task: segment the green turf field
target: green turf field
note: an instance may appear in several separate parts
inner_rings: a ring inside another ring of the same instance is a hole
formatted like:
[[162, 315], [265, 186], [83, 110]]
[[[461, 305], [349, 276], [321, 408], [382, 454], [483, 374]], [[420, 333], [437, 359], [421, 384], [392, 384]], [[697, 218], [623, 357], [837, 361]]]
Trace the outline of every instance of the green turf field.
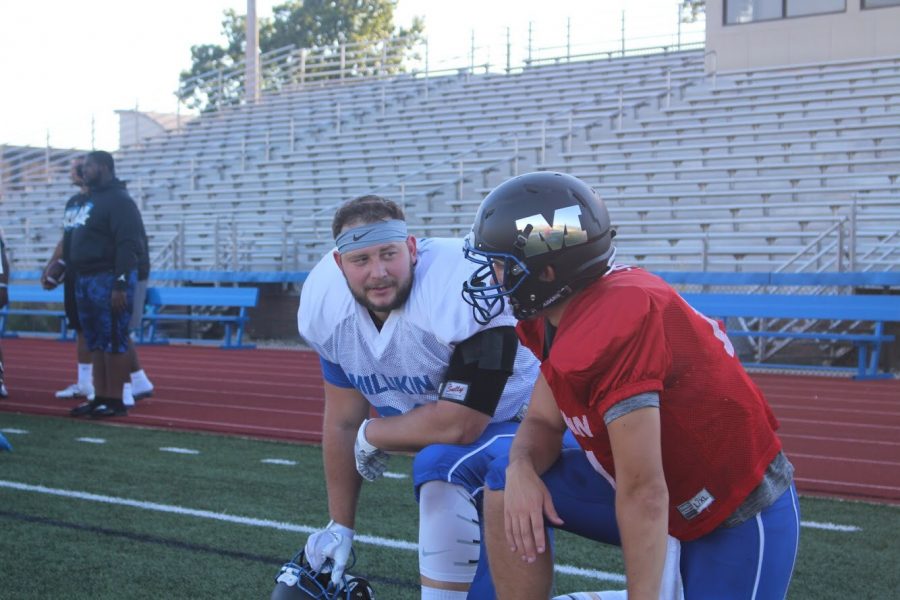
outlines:
[[[0, 598], [156, 598], [269, 598], [277, 568], [304, 543], [308, 532], [328, 522], [320, 451], [315, 447], [212, 435], [140, 429], [68, 419], [0, 414], [0, 428], [14, 446], [14, 453], [0, 453]], [[802, 498], [803, 521], [853, 527], [855, 531], [802, 528], [801, 547], [790, 598], [900, 598], [900, 507]], [[394, 456], [388, 471], [399, 476], [364, 485], [358, 522], [357, 563], [353, 572], [370, 578], [380, 600], [418, 599], [416, 555], [417, 513], [409, 478], [411, 460]], [[570, 571], [587, 570], [588, 576], [560, 573], [556, 585], [557, 593], [590, 589], [621, 589], [622, 564], [617, 551], [562, 534], [557, 537], [557, 563]]]

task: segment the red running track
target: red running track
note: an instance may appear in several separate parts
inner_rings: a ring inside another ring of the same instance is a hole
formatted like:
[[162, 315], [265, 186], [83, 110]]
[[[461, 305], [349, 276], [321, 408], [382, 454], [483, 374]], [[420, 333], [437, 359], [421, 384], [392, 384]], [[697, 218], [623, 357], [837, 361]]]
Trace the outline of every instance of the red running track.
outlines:
[[[140, 401], [128, 416], [109, 420], [114, 423], [188, 430], [199, 430], [318, 444], [324, 404], [317, 356], [308, 351], [264, 349], [230, 350], [197, 346], [142, 346], [139, 350], [142, 364], [156, 387], [154, 397]], [[796, 468], [796, 481], [801, 493], [900, 503], [900, 380], [858, 382], [847, 379], [776, 374], [753, 374], [781, 423], [780, 434], [786, 451]], [[0, 401], [0, 411], [63, 416], [78, 402], [56, 400], [52, 394], [75, 380], [75, 349], [73, 344], [39, 339], [7, 339], [2, 342], [10, 398]]]

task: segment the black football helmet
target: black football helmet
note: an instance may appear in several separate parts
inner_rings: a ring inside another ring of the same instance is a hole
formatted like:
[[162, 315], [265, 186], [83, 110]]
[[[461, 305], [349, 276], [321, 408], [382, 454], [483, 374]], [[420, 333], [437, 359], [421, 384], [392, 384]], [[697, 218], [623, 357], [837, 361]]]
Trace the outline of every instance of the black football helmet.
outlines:
[[271, 596], [271, 600], [375, 600], [375, 594], [368, 582], [363, 578], [345, 574], [342, 578], [340, 585], [336, 586], [331, 582], [331, 572], [326, 566], [319, 571], [312, 570], [302, 550], [282, 566], [275, 580], [276, 584]]
[[[606, 206], [596, 191], [575, 176], [555, 172], [533, 172], [510, 179], [495, 188], [483, 201], [476, 215], [474, 226], [464, 244], [465, 257], [480, 266], [463, 286], [463, 296], [473, 308], [475, 319], [484, 324], [504, 311], [504, 299], [508, 296], [516, 318], [521, 320], [530, 318], [575, 292], [606, 272], [615, 253], [612, 240], [615, 235]], [[547, 265], [554, 267], [555, 279], [549, 282], [540, 280], [539, 275]], [[493, 271], [494, 266], [503, 273], [503, 284], [499, 283]]]

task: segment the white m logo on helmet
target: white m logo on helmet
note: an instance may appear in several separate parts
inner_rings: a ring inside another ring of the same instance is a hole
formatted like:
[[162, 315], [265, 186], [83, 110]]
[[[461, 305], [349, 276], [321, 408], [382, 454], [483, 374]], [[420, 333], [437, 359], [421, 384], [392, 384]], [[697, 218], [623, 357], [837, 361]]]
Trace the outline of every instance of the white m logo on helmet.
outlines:
[[557, 209], [554, 213], [552, 224], [547, 222], [541, 213], [524, 218], [516, 220], [517, 230], [521, 232], [519, 240], [524, 246], [525, 257], [529, 257], [585, 243], [587, 242], [587, 233], [581, 226], [580, 218], [581, 210], [581, 206], [577, 204]]

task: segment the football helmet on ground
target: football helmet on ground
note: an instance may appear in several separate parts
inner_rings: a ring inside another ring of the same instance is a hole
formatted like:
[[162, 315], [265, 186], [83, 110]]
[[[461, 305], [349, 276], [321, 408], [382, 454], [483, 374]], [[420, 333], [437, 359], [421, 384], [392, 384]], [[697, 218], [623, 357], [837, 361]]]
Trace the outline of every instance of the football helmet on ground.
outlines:
[[329, 566], [325, 566], [319, 571], [313, 570], [305, 558], [303, 549], [288, 562], [283, 565], [275, 579], [276, 584], [271, 596], [271, 600], [375, 600], [375, 594], [367, 580], [345, 574], [338, 585], [332, 584]]
[[[534, 172], [507, 180], [492, 191], [480, 205], [472, 231], [464, 242], [465, 257], [480, 266], [463, 286], [463, 296], [472, 307], [476, 321], [486, 323], [504, 311], [504, 299], [508, 296], [517, 320], [528, 319], [577, 291], [607, 271], [615, 252], [612, 240], [615, 235], [606, 206], [595, 190], [579, 179], [567, 174], [551, 172]], [[548, 266], [553, 267], [555, 277], [550, 281], [543, 280], [541, 273]], [[495, 268], [503, 274], [503, 282], [499, 283], [494, 273]]]

